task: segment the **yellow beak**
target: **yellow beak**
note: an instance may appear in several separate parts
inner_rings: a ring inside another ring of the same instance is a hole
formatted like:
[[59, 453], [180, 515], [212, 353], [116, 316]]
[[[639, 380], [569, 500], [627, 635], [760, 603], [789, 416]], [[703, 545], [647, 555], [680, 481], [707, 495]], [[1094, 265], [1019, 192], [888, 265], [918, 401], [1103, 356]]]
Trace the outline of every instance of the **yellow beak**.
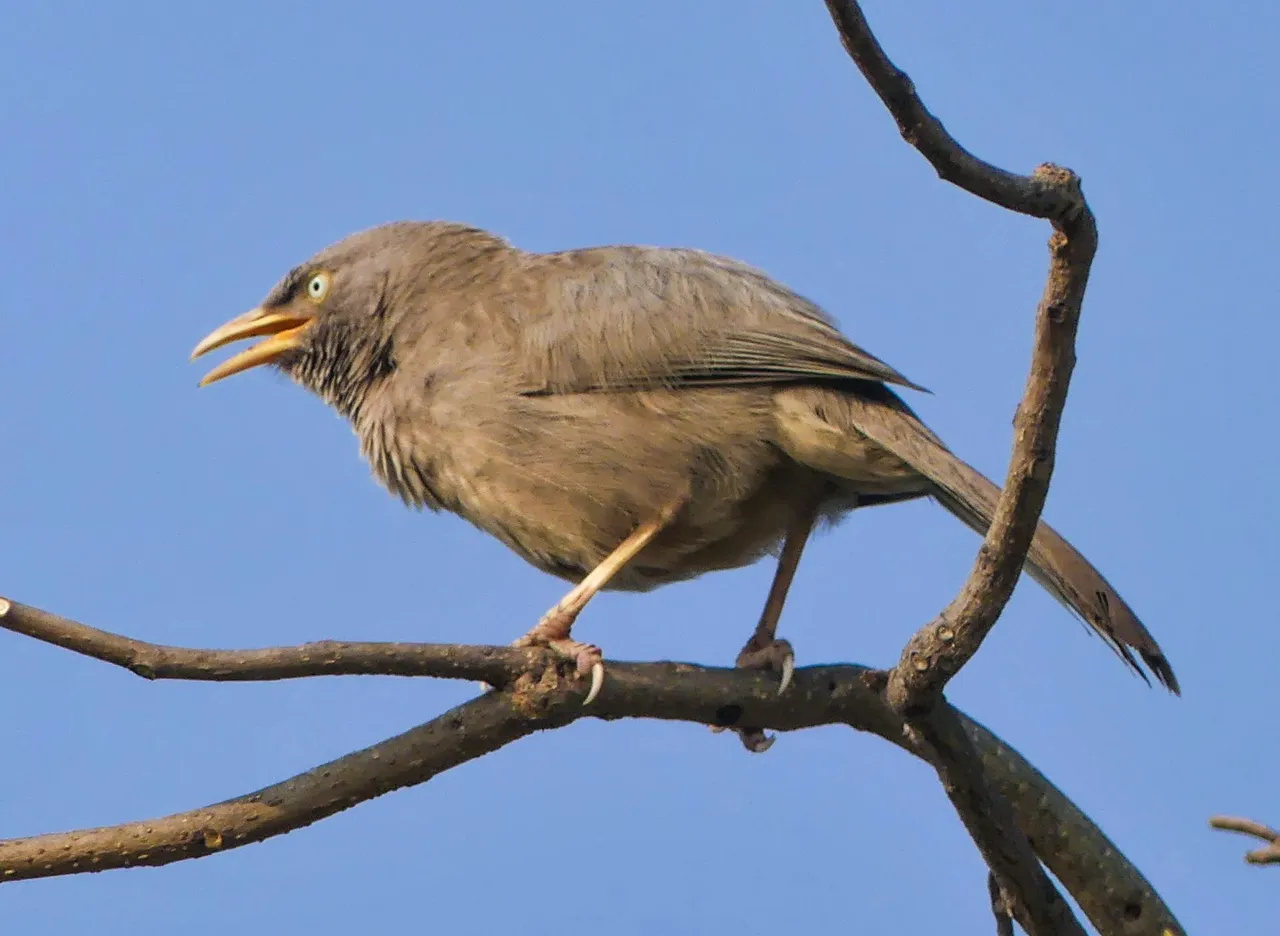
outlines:
[[217, 328], [198, 343], [191, 355], [192, 360], [215, 349], [238, 340], [265, 335], [266, 339], [233, 356], [207, 373], [199, 383], [202, 387], [232, 375], [275, 360], [287, 351], [298, 345], [302, 334], [313, 322], [313, 317], [286, 311], [272, 311], [256, 308]]

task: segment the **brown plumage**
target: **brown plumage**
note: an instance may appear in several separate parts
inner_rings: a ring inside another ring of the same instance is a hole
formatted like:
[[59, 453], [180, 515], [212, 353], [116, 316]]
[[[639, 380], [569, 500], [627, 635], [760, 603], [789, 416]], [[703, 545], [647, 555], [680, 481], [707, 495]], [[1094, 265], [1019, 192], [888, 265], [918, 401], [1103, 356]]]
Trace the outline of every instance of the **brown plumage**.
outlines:
[[[269, 361], [329, 402], [351, 421], [376, 477], [409, 505], [453, 511], [502, 541], [536, 567], [576, 583], [602, 566], [628, 538], [635, 553], [554, 608], [525, 641], [550, 644], [577, 658], [584, 672], [599, 660], [599, 650], [569, 639], [571, 621], [597, 587], [639, 590], [753, 562], [788, 540], [770, 605], [740, 663], [790, 668], [790, 650], [772, 634], [800, 549], [815, 521], [863, 506], [931, 496], [973, 529], [986, 531], [999, 489], [950, 452], [887, 385], [916, 387], [895, 370], [848, 341], [819, 308], [761, 273], [735, 261], [692, 250], [608, 246], [550, 254], [527, 253], [486, 232], [458, 224], [401, 222], [352, 235], [288, 273], [257, 309], [217, 330], [197, 347], [197, 355], [250, 334], [271, 336], [211, 372], [206, 382]], [[1177, 692], [1177, 680], [1158, 645], [1123, 599], [1073, 547], [1042, 522], [1027, 562], [1031, 575], [1097, 631], [1137, 673], [1139, 656], [1164, 685]]]

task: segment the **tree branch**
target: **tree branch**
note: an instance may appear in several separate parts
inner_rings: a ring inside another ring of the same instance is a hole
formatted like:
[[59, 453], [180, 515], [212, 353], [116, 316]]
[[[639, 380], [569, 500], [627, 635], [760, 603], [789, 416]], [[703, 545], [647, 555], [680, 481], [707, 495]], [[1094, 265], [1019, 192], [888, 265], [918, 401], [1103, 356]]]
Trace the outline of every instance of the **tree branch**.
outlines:
[[888, 59], [855, 0], [825, 0], [844, 47], [898, 124], [901, 135], [931, 163], [940, 177], [993, 204], [1053, 222], [1048, 279], [1037, 310], [1033, 356], [1025, 390], [1014, 420], [1014, 444], [1006, 480], [990, 525], [964, 588], [939, 616], [911, 637], [883, 689], [892, 708], [908, 718], [908, 733], [915, 744], [932, 747], [943, 785], [1024, 928], [1033, 935], [1084, 932], [1007, 814], [1009, 809], [987, 790], [973, 751], [958, 741], [959, 733], [946, 717], [935, 713], [947, 683], [971, 659], [1002, 613], [1020, 577], [1046, 498], [1053, 469], [1058, 431], [1075, 359], [1075, 335], [1097, 240], [1096, 224], [1074, 172], [1046, 163], [1029, 176], [1019, 176], [980, 160], [961, 146], [922, 103], [909, 77]]
[[895, 120], [904, 139], [927, 159], [944, 181], [950, 182], [978, 197], [1009, 210], [1041, 218], [1057, 220], [1074, 215], [1081, 204], [1078, 194], [1062, 188], [1057, 180], [1023, 176], [1005, 171], [976, 157], [959, 144], [921, 101], [910, 78], [891, 62], [871, 30], [858, 3], [851, 0], [825, 0], [844, 47], [872, 88]]
[[[1093, 218], [1081, 200], [1082, 214], [1065, 229], [1059, 227], [1049, 241], [1051, 259], [1048, 281], [1037, 312], [1032, 365], [1014, 423], [1015, 443], [1005, 483], [991, 524], [965, 586], [935, 620], [912, 636], [889, 680], [887, 692], [891, 702], [902, 711], [923, 711], [978, 649], [1007, 604], [1020, 575], [1046, 499], [1055, 458], [1057, 437], [1075, 359], [1074, 342], [1088, 273], [1097, 242]], [[1078, 189], [1078, 182], [1068, 171], [1043, 166], [1036, 172], [1046, 176], [1060, 174], [1064, 185]]]
[[[528, 695], [509, 690], [485, 695], [407, 732], [261, 790], [200, 809], [161, 818], [101, 828], [0, 841], [0, 882], [144, 865], [163, 865], [261, 841], [302, 827], [384, 793], [423, 782], [455, 766], [488, 753], [541, 728], [551, 726], [555, 708], [549, 695], [538, 696], [542, 709], [534, 711], [522, 704]], [[558, 701], [564, 709], [575, 702], [568, 696]]]
[[146, 679], [213, 681], [267, 681], [327, 675], [376, 675], [425, 676], [476, 681], [501, 687], [524, 673], [540, 669], [557, 658], [544, 649], [419, 643], [319, 641], [291, 647], [228, 650], [196, 649], [160, 645], [111, 633], [20, 603], [0, 598], [0, 627], [126, 669]]
[[1249, 863], [1257, 865], [1280, 864], [1280, 833], [1252, 819], [1226, 816], [1214, 816], [1209, 821], [1210, 826], [1216, 829], [1236, 832], [1252, 836], [1269, 843], [1264, 847], [1246, 853], [1245, 860]]
[[937, 706], [926, 718], [908, 723], [906, 735], [928, 752], [946, 793], [1001, 888], [1011, 898], [1013, 915], [1029, 934], [1062, 934], [1086, 936], [1069, 905], [1045, 872], [1010, 805], [986, 779], [978, 751], [965, 732], [953, 708]]
[[[837, 723], [877, 735], [919, 757], [924, 755], [905, 735], [903, 721], [883, 700], [878, 672], [856, 665], [800, 668], [787, 695], [778, 698], [775, 681], [757, 672], [673, 663], [611, 663], [602, 695], [588, 709], [579, 705], [584, 687], [556, 658], [539, 651], [508, 648], [328, 641], [260, 650], [194, 650], [156, 645], [107, 632], [22, 604], [0, 599], [0, 627], [125, 668], [149, 679], [268, 680], [344, 674], [429, 675], [500, 683], [505, 689], [486, 694], [408, 732], [252, 794], [191, 812], [118, 826], [0, 841], [0, 882], [175, 861], [197, 857], [279, 835], [392, 790], [422, 782], [445, 770], [539, 730], [562, 726], [579, 717], [647, 718], [729, 726], [749, 724], [784, 731]], [[1103, 936], [1158, 936], [1183, 932], [1155, 890], [1085, 814], [1008, 745], [945, 703], [975, 750], [987, 784], [1006, 801], [1037, 854], [1059, 878]]]
[[994, 874], [989, 873], [987, 882], [992, 911], [996, 924], [996, 936], [1014, 936], [1013, 923], [1013, 911], [1010, 905], [1011, 902], [1000, 887]]
[[1020, 176], [997, 168], [969, 154], [924, 106], [908, 76], [891, 63], [872, 33], [858, 4], [849, 0], [825, 0], [845, 48], [893, 116], [906, 140], [924, 155], [944, 179], [981, 198], [1017, 212], [1052, 220], [1055, 230], [1049, 242], [1051, 259], [1047, 283], [1037, 311], [1032, 367], [1015, 420], [1015, 444], [1003, 492], [974, 567], [962, 591], [934, 622], [919, 631], [908, 644], [886, 690], [892, 703], [902, 711], [924, 710], [976, 651], [1005, 606], [1019, 578], [1046, 497], [1053, 467], [1058, 429], [1075, 360], [1074, 339], [1097, 239], [1096, 225], [1074, 172], [1048, 164], [1038, 167], [1031, 176]]

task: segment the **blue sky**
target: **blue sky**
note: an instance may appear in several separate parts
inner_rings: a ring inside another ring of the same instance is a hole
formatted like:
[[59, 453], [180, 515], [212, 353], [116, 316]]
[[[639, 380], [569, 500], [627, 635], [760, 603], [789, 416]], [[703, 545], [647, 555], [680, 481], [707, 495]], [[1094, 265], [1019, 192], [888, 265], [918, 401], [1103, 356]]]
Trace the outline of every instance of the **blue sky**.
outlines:
[[[346, 233], [394, 218], [454, 218], [490, 227], [532, 250], [624, 242], [700, 246], [754, 263], [826, 306], [855, 340], [936, 393], [910, 401], [956, 451], [1002, 478], [1046, 260], [1047, 226], [994, 209], [934, 179], [845, 57], [821, 3], [195, 3], [5, 4], [0, 42], [0, 250], [6, 282], [1, 314], [0, 593], [110, 629], [169, 644], [228, 647], [285, 644], [323, 637], [501, 643], [520, 635], [564, 589], [456, 518], [409, 513], [371, 481], [349, 430], [319, 402], [272, 373], [252, 373], [198, 392], [189, 348], [213, 326], [253, 305], [289, 266]], [[1079, 170], [1102, 231], [1047, 516], [1103, 569], [1160, 638], [1185, 687], [1181, 701], [1146, 688], [1032, 583], [1025, 581], [981, 654], [953, 684], [950, 698], [1022, 751], [1095, 818], [1148, 875], [1192, 932], [1263, 933], [1275, 917], [1274, 880], [1239, 860], [1247, 842], [1206, 828], [1206, 817], [1225, 810], [1280, 823], [1275, 784], [1276, 458], [1274, 165], [1277, 7], [1251, 1], [1192, 18], [1153, 3], [973, 4], [867, 4], [882, 41], [955, 135], [983, 157], [1022, 172], [1048, 158]], [[282, 838], [193, 863], [0, 887], [0, 915], [13, 933], [350, 932], [360, 926], [477, 933], [514, 920], [526, 931], [797, 933], [855, 918], [874, 933], [910, 915], [912, 932], [990, 933], [982, 866], [930, 770], [878, 739], [829, 728], [785, 737], [763, 758], [696, 726], [586, 720]], [[159, 684], [0, 632], [0, 838], [146, 818], [244, 793], [421, 722], [474, 693], [470, 685], [359, 677], [257, 685]], [[937, 506], [921, 503], [864, 512], [810, 547], [782, 623], [802, 662], [887, 663], [962, 582], [979, 541]], [[580, 634], [616, 657], [730, 663], [756, 618], [772, 570], [765, 564], [642, 595], [604, 595], [580, 621]]]

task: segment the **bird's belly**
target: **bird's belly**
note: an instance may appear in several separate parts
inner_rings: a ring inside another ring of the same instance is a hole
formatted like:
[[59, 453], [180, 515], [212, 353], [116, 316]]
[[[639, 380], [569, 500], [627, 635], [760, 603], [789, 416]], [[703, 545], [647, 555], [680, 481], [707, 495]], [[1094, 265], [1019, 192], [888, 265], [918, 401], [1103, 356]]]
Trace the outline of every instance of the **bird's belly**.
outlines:
[[455, 444], [441, 446], [436, 474], [446, 507], [491, 534], [536, 567], [569, 581], [579, 581], [643, 524], [658, 518], [673, 502], [683, 501], [673, 520], [607, 586], [614, 589], [640, 590], [754, 562], [772, 549], [813, 501], [815, 486], [829, 485], [827, 477], [794, 462], [773, 443], [772, 400], [768, 391], [708, 391], [530, 399], [519, 418], [457, 434]]
[[[743, 567], [774, 551], [807, 508], [808, 492], [826, 481], [799, 465], [781, 465], [750, 493], [711, 488], [695, 488], [675, 518], [605, 585], [608, 590], [645, 591], [668, 583], [690, 579], [711, 571]], [[584, 498], [575, 491], [545, 491], [535, 504], [514, 510], [493, 509], [493, 489], [487, 490], [483, 509], [462, 511], [462, 515], [499, 539], [534, 566], [568, 581], [578, 582], [610, 555], [636, 528], [659, 512], [642, 508], [631, 494], [638, 488], [652, 488], [652, 477], [622, 478], [609, 492], [595, 487], [593, 498]], [[647, 507], [661, 500], [645, 498]]]
[[[749, 565], [776, 548], [818, 500], [827, 519], [853, 508], [863, 483], [840, 480], [795, 461], [774, 444], [773, 400], [770, 390], [735, 389], [507, 399], [491, 420], [473, 404], [456, 406], [433, 421], [415, 420], [414, 427], [430, 426], [412, 450], [372, 462], [384, 483], [408, 500], [454, 512], [501, 541], [535, 567], [569, 581], [580, 581], [640, 526], [657, 518], [675, 501], [683, 503], [673, 520], [609, 582], [608, 589], [640, 591], [714, 571]], [[381, 426], [365, 438], [409, 440], [412, 433]], [[389, 473], [378, 465], [415, 467]]]

